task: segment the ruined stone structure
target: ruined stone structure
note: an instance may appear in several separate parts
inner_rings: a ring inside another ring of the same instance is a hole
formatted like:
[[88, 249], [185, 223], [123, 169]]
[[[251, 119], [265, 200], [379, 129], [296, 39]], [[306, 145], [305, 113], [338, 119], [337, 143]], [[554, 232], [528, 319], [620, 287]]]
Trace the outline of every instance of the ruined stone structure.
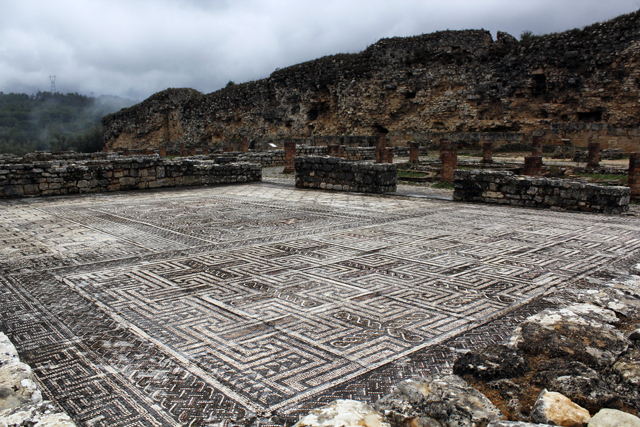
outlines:
[[640, 152], [630, 153], [630, 159], [628, 175], [628, 184], [630, 188], [631, 192], [631, 197], [635, 200], [640, 199]]
[[0, 198], [106, 192], [228, 183], [261, 181], [261, 168], [260, 164], [239, 163], [217, 164], [213, 161], [186, 159], [167, 160], [157, 157], [129, 157], [113, 156], [102, 160], [66, 161], [56, 160], [17, 164], [0, 164]]
[[454, 173], [457, 167], [457, 142], [441, 141], [440, 148], [440, 156], [442, 165], [441, 172], [440, 181], [453, 182], [454, 178]]
[[588, 146], [588, 158], [587, 167], [595, 168], [599, 166], [600, 158], [600, 143], [596, 142], [590, 142]]
[[538, 176], [542, 175], [542, 168], [543, 166], [542, 157], [538, 155], [539, 156], [533, 155], [535, 156], [528, 156], [524, 158], [524, 169], [523, 174], [529, 176]]
[[637, 150], [640, 120], [639, 88], [640, 32], [640, 14], [632, 13], [602, 24], [595, 24], [585, 28], [520, 41], [500, 31], [495, 41], [487, 30], [446, 31], [412, 37], [383, 39], [359, 53], [333, 55], [275, 71], [267, 78], [230, 87], [205, 95], [191, 89], [169, 89], [154, 95], [140, 104], [103, 118], [104, 134], [108, 149], [150, 147], [179, 143], [215, 146], [225, 141], [237, 141], [239, 152], [245, 137], [251, 141], [314, 137], [326, 135], [370, 135], [389, 131], [390, 145], [404, 145], [416, 134], [428, 132], [504, 132], [529, 134], [535, 130], [549, 130], [544, 143], [562, 133], [586, 146], [588, 136], [595, 133], [605, 148], [618, 147], [628, 152]]
[[483, 157], [482, 162], [486, 164], [489, 164], [493, 162], [492, 155], [493, 157], [493, 144], [490, 142], [486, 142], [484, 143], [483, 144]]
[[519, 176], [507, 171], [455, 170], [454, 201], [493, 203], [527, 207], [556, 208], [580, 211], [614, 213], [628, 212], [631, 192], [629, 187], [610, 187], [551, 178]]
[[372, 193], [395, 192], [397, 181], [397, 165], [387, 164], [355, 163], [338, 158], [326, 156], [300, 156], [295, 158], [296, 187]]

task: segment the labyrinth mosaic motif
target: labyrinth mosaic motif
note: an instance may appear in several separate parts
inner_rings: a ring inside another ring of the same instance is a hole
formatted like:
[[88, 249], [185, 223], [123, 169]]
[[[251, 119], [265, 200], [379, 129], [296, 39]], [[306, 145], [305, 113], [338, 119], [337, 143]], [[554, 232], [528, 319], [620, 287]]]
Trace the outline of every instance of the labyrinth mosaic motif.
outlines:
[[371, 375], [430, 352], [447, 339], [471, 335], [489, 320], [508, 315], [545, 291], [576, 285], [580, 280], [638, 260], [640, 252], [640, 226], [636, 218], [466, 205], [442, 201], [303, 191], [265, 183], [173, 191], [0, 202], [0, 329], [9, 335], [27, 363], [32, 365], [44, 389], [82, 425], [212, 425], [218, 422], [273, 414], [292, 415], [301, 407], [357, 383], [364, 390], [389, 386], [367, 382]]

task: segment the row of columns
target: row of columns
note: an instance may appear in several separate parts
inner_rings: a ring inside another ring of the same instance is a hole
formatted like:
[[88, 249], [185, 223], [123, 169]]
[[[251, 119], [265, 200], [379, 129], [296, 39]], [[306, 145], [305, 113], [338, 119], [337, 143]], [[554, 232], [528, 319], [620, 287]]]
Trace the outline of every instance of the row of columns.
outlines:
[[[440, 181], [454, 182], [454, 173], [457, 167], [457, 141], [441, 140], [440, 145], [441, 172]], [[542, 137], [533, 137], [532, 150], [532, 156], [526, 156], [524, 160], [524, 175], [533, 176], [542, 176], [543, 165], [542, 158]], [[628, 185], [631, 189], [631, 197], [635, 199], [640, 198], [640, 152], [630, 154]], [[381, 135], [376, 144], [376, 163], [393, 163], [393, 149], [386, 146], [386, 138]], [[285, 167], [282, 173], [294, 173], [294, 160], [296, 153], [296, 141], [285, 141]], [[590, 142], [589, 147], [588, 163], [589, 167], [598, 167], [600, 159], [600, 144], [596, 142]], [[493, 144], [486, 141], [483, 145], [483, 163], [492, 163]], [[410, 163], [414, 164], [418, 163], [419, 153], [419, 143], [409, 143]], [[328, 147], [329, 155], [337, 157], [345, 157], [344, 146], [333, 144]]]

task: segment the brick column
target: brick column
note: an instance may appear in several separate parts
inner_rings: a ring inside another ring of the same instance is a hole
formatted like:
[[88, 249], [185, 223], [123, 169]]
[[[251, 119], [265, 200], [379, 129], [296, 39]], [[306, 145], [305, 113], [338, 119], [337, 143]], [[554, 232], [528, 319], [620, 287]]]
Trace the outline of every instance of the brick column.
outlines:
[[284, 144], [285, 150], [285, 165], [283, 173], [293, 173], [295, 170], [294, 160], [296, 153], [296, 141], [287, 140]]
[[542, 167], [543, 165], [541, 156], [528, 156], [524, 158], [525, 163], [524, 164], [524, 170], [523, 174], [529, 176], [540, 176], [542, 173]]
[[180, 156], [183, 157], [187, 156], [187, 151], [184, 144], [181, 144], [180, 147]]
[[628, 175], [628, 185], [631, 190], [631, 199], [636, 200], [640, 200], [640, 152], [634, 152], [630, 154], [629, 168]]
[[390, 148], [385, 148], [381, 150], [382, 156], [381, 163], [388, 163], [392, 164], [393, 162], [393, 148], [388, 147]]
[[455, 169], [457, 168], [457, 141], [451, 141], [441, 140], [440, 145], [440, 153], [441, 163], [442, 163], [440, 180], [442, 181], [453, 182]]
[[493, 162], [492, 158], [493, 150], [493, 143], [491, 142], [484, 142], [483, 145], [483, 156], [482, 163], [491, 163]]
[[248, 151], [248, 138], [246, 137], [245, 136], [242, 140], [242, 144], [241, 151], [245, 153], [249, 152]]
[[410, 142], [409, 145], [410, 163], [413, 164], [417, 164], [419, 161], [419, 143], [415, 142]]
[[205, 155], [209, 155], [210, 153], [210, 151], [208, 147], [203, 147], [202, 150], [202, 154]]
[[384, 154], [383, 151], [385, 149], [386, 145], [386, 135], [384, 134], [380, 134], [377, 139], [376, 142], [376, 163], [382, 163]]
[[600, 142], [589, 142], [588, 147], [588, 161], [587, 166], [591, 168], [595, 168], [599, 166], [600, 156]]
[[532, 136], [531, 140], [532, 142], [532, 157], [535, 157], [542, 156], [543, 142], [543, 137], [541, 136]]
[[167, 154], [166, 149], [165, 147], [161, 147], [160, 149], [159, 147], [159, 153], [160, 157], [165, 158], [166, 158]]

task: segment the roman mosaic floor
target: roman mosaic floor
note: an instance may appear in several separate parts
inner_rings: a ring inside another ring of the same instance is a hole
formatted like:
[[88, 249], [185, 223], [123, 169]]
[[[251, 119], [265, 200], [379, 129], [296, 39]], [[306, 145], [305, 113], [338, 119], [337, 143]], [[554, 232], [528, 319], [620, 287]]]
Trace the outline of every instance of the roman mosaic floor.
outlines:
[[189, 189], [0, 201], [0, 329], [8, 335], [41, 382], [46, 394], [83, 426], [281, 424], [295, 419], [304, 411], [341, 397], [375, 401], [398, 381], [416, 374], [449, 371], [458, 352], [473, 346], [502, 341], [522, 318], [562, 299], [563, 291], [598, 285], [640, 261], [640, 220], [635, 216], [611, 216], [465, 204], [436, 199], [305, 191], [278, 182]]

